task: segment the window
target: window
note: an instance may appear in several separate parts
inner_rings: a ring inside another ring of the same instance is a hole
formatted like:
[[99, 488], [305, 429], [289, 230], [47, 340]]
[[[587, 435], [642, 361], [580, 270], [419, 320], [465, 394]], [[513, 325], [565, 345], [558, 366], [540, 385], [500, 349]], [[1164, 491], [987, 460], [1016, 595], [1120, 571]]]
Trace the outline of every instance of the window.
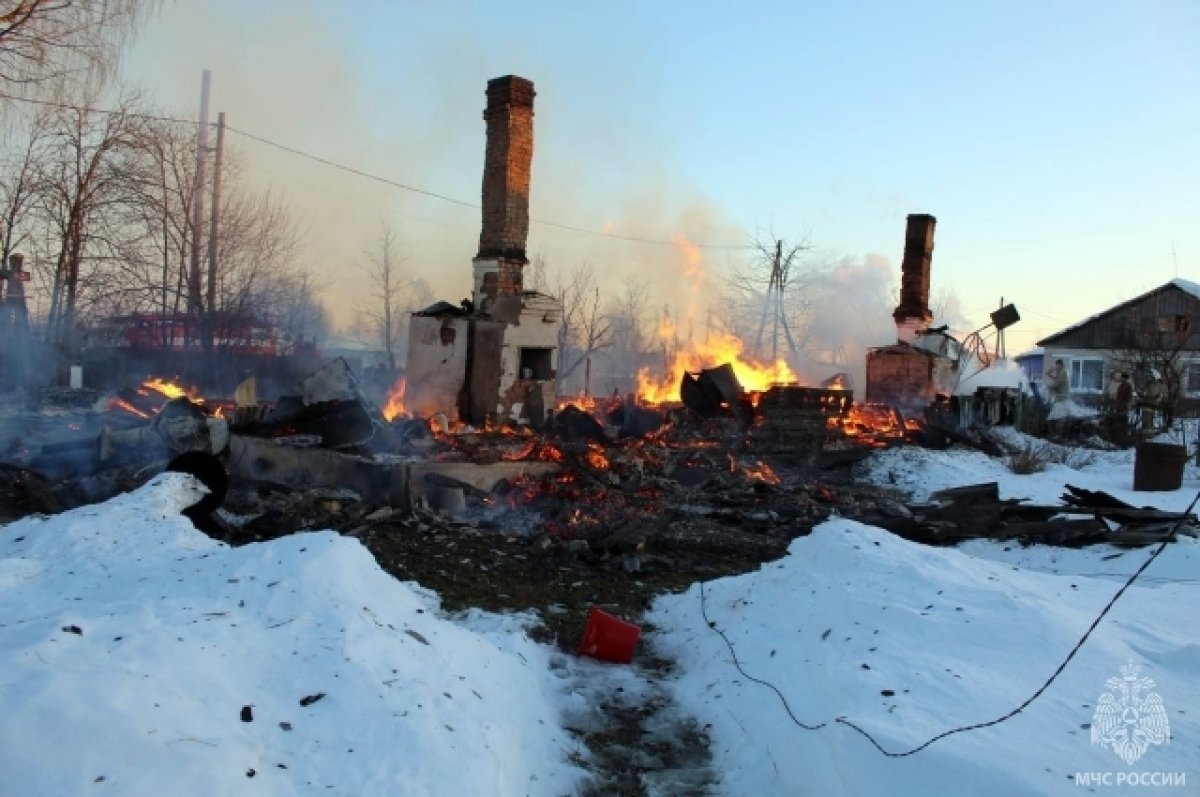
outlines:
[[1173, 333], [1179, 335], [1188, 335], [1191, 327], [1191, 319], [1188, 315], [1180, 314], [1170, 316], [1161, 316], [1156, 319], [1156, 328], [1159, 333]]
[[1104, 361], [1100, 359], [1073, 359], [1070, 364], [1070, 379], [1072, 391], [1083, 392], [1101, 392], [1103, 388], [1103, 371]]
[[552, 366], [552, 348], [521, 348], [519, 357], [520, 369], [519, 375], [521, 379], [549, 380], [554, 378]]
[[1185, 387], [1186, 392], [1190, 394], [1200, 394], [1200, 362], [1194, 362], [1188, 365]]

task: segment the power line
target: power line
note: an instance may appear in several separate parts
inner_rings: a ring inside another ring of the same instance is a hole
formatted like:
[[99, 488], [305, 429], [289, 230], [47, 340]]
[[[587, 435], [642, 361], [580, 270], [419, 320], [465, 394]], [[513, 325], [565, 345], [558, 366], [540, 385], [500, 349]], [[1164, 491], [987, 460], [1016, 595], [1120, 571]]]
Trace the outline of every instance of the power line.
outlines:
[[98, 114], [113, 116], [124, 116], [178, 124], [195, 125], [196, 121], [132, 111], [95, 108], [88, 108], [70, 104], [16, 96], [0, 92], [0, 99], [65, 110], [85, 111]]
[[[481, 209], [478, 204], [458, 199], [403, 183], [300, 150], [227, 125], [226, 130], [280, 150], [352, 174], [396, 188], [472, 209]], [[530, 222], [578, 233], [616, 240], [657, 245], [677, 246], [677, 242], [634, 236], [620, 235], [542, 219], [531, 218]], [[753, 246], [742, 244], [692, 244], [700, 249], [752, 249]]]
[[227, 125], [226, 130], [288, 153], [314, 161], [330, 167], [393, 187], [469, 208], [479, 209], [478, 205], [406, 184], [352, 167], [279, 143], [231, 126]]
[[[480, 210], [480, 205], [407, 184], [331, 160], [266, 138], [245, 130], [226, 125], [225, 130], [293, 155], [376, 182], [406, 191], [460, 206]], [[596, 237], [629, 242], [666, 246], [677, 246], [678, 242], [637, 236], [620, 235], [543, 219], [530, 218], [532, 223]], [[93, 113], [125, 116], [179, 124], [194, 125], [196, 121], [136, 112], [94, 108], [88, 108]], [[25, 103], [68, 110], [79, 110], [78, 106], [0, 93], [0, 98]], [[746, 244], [693, 244], [698, 249], [719, 250], [748, 250], [756, 247]]]

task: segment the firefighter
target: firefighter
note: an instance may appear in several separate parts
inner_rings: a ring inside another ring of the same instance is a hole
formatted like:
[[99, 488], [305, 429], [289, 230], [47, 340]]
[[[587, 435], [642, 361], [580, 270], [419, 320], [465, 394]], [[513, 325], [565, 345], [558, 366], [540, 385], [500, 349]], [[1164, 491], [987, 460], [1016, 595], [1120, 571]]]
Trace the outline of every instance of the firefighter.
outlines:
[[1043, 376], [1044, 382], [1052, 402], [1057, 403], [1068, 400], [1070, 396], [1070, 381], [1069, 374], [1062, 359], [1057, 359], [1052, 367], [1047, 369]]
[[1149, 382], [1139, 396], [1139, 406], [1141, 417], [1141, 427], [1144, 433], [1148, 433], [1154, 426], [1156, 417], [1160, 412], [1166, 397], [1166, 386], [1158, 369], [1150, 369], [1149, 374]]

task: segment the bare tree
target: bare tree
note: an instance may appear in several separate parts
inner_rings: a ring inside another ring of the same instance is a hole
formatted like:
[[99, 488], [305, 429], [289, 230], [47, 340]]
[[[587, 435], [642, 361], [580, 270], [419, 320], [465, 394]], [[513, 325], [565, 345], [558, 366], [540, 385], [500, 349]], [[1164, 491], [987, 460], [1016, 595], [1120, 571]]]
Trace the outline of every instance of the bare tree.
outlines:
[[396, 355], [403, 333], [401, 322], [404, 316], [402, 295], [407, 284], [402, 271], [404, 259], [399, 253], [397, 237], [390, 226], [384, 225], [373, 249], [365, 251], [366, 264], [362, 267], [370, 282], [369, 304], [361, 309], [370, 321], [373, 333], [387, 357], [389, 368], [396, 369]]
[[556, 377], [556, 391], [562, 393], [565, 383], [580, 366], [584, 366], [583, 393], [590, 392], [590, 372], [592, 355], [611, 346], [611, 322], [602, 311], [601, 297], [594, 269], [590, 263], [584, 262], [577, 266], [549, 290], [563, 304], [563, 317], [558, 336], [559, 368]]
[[[647, 330], [650, 323], [650, 295], [648, 283], [644, 280], [632, 279], [624, 283], [622, 292], [611, 300], [607, 307], [606, 314], [611, 330], [611, 347], [606, 353], [612, 372], [632, 377], [643, 365], [651, 344], [651, 336]], [[619, 388], [624, 392], [635, 388], [634, 384], [619, 384]]]
[[435, 300], [435, 295], [429, 283], [424, 278], [415, 278], [408, 281], [410, 291], [409, 299], [405, 306], [407, 312], [417, 311], [431, 305]]
[[[254, 345], [246, 336], [266, 327], [277, 328], [286, 348], [294, 345], [301, 328], [316, 324], [303, 338], [320, 337], [324, 310], [316, 300], [316, 287], [295, 260], [302, 236], [288, 206], [272, 192], [254, 192], [245, 186], [237, 152], [227, 153], [222, 168], [223, 193], [214, 236], [202, 236], [200, 258], [207, 260], [215, 244], [218, 270], [204, 277], [213, 281], [200, 290], [200, 303], [190, 321], [191, 338], [209, 348]], [[123, 295], [141, 312], [152, 312], [164, 318], [179, 318], [187, 306], [189, 266], [192, 259], [194, 213], [195, 140], [189, 127], [156, 121], [146, 125], [137, 147], [139, 161], [126, 214], [125, 246], [121, 260]], [[165, 346], [168, 327], [163, 324]]]
[[75, 75], [86, 75], [89, 79], [107, 76], [116, 64], [126, 37], [134, 31], [149, 12], [160, 4], [155, 0], [14, 0], [10, 0], [7, 11], [0, 12], [0, 86], [11, 92], [26, 93]]
[[272, 324], [295, 295], [291, 283], [300, 273], [296, 263], [296, 255], [301, 239], [297, 224], [285, 202], [270, 192], [254, 193], [233, 185], [222, 199], [219, 223], [217, 284], [214, 291], [217, 308], [206, 309], [215, 320], [214, 331], [219, 339], [238, 341], [232, 331], [246, 328], [248, 323]]
[[43, 173], [42, 212], [58, 243], [52, 255], [53, 260], [46, 339], [63, 351], [71, 345], [79, 303], [89, 289], [103, 286], [103, 274], [84, 267], [103, 262], [116, 245], [113, 211], [126, 201], [131, 169], [129, 161], [140, 126], [140, 116], [131, 112], [135, 101], [127, 96], [118, 101], [116, 112], [95, 111], [89, 95], [74, 107], [60, 108], [49, 131], [49, 163]]
[[1112, 365], [1133, 372], [1139, 385], [1146, 385], [1153, 370], [1158, 372], [1164, 384], [1166, 395], [1159, 409], [1162, 414], [1162, 425], [1165, 430], [1171, 429], [1178, 414], [1185, 391], [1186, 370], [1181, 363], [1182, 355], [1195, 349], [1200, 330], [1189, 315], [1141, 319], [1141, 325], [1130, 333], [1133, 338], [1129, 347], [1119, 353]]
[[547, 259], [543, 253], [537, 253], [525, 268], [523, 273], [524, 287], [529, 290], [542, 291], [547, 290]]
[[[131, 186], [133, 197], [128, 209], [127, 223], [131, 231], [122, 259], [135, 292], [131, 298], [132, 310], [153, 313], [163, 318], [173, 318], [182, 311], [186, 300], [188, 259], [190, 254], [195, 150], [194, 132], [188, 127], [168, 122], [152, 121], [147, 123], [137, 142], [138, 176]], [[167, 326], [163, 324], [161, 345], [166, 345]]]
[[285, 281], [283, 300], [278, 310], [279, 326], [283, 353], [295, 353], [317, 348], [328, 338], [332, 325], [329, 312], [320, 299], [322, 287], [312, 275], [306, 272], [302, 272]]
[[820, 272], [820, 267], [803, 258], [813, 247], [806, 238], [792, 244], [771, 236], [757, 238], [753, 245], [753, 254], [749, 260], [733, 268], [723, 298], [722, 319], [730, 332], [747, 344], [747, 353], [761, 360], [775, 360], [784, 355], [797, 359], [803, 346], [810, 309], [806, 289]]
[[46, 166], [48, 133], [53, 119], [46, 108], [37, 108], [24, 128], [25, 139], [0, 161], [0, 259], [0, 263], [6, 263], [10, 254], [20, 248], [31, 232], [28, 220], [35, 210], [44, 186], [41, 178]]

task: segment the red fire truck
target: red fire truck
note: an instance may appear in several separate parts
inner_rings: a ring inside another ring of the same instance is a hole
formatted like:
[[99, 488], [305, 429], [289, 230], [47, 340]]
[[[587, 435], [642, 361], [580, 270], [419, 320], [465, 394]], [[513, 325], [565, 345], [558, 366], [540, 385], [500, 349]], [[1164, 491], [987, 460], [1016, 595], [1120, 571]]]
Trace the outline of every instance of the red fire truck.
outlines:
[[[173, 314], [137, 313], [129, 315], [112, 317], [109, 324], [120, 331], [118, 345], [139, 349], [160, 349], [181, 350], [199, 347], [202, 327], [198, 317], [180, 313]], [[279, 345], [274, 327], [248, 315], [218, 313], [212, 318], [214, 347], [226, 351], [250, 354], [275, 355]]]

